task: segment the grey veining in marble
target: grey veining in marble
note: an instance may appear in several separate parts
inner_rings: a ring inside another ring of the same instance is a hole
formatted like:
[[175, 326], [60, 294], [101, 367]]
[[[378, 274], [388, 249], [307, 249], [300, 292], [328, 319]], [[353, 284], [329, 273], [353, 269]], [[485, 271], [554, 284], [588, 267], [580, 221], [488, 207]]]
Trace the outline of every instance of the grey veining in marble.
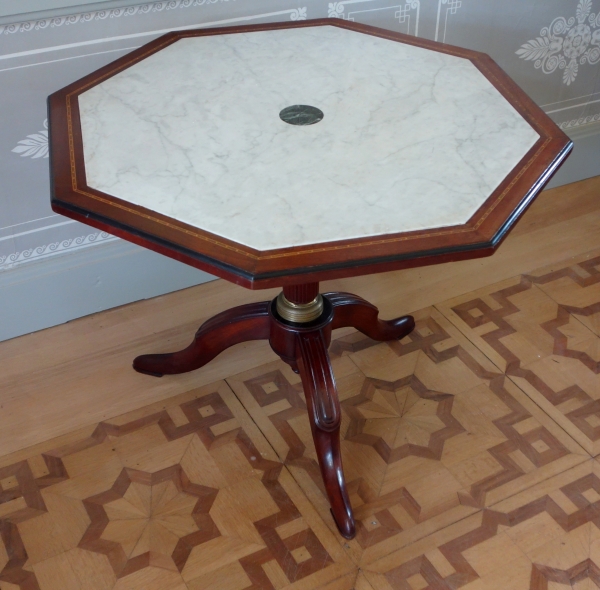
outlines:
[[[262, 250], [465, 223], [539, 138], [537, 134], [468, 60], [333, 27], [315, 27], [182, 39], [79, 96], [88, 184], [96, 189], [256, 249]], [[278, 115], [284, 107], [301, 104], [322, 110], [325, 118], [311, 126], [288, 125]]]

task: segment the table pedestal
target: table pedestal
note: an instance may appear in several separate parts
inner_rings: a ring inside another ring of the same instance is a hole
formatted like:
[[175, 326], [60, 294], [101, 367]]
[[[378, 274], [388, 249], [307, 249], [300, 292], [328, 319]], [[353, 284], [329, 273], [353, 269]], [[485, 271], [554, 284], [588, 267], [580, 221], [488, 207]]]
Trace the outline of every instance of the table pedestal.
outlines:
[[[341, 534], [348, 539], [355, 537], [355, 523], [345, 484], [340, 448], [341, 409], [328, 351], [332, 329], [352, 326], [374, 340], [381, 341], [399, 339], [410, 333], [414, 327], [414, 318], [407, 316], [388, 321], [378, 320], [378, 308], [354, 294], [336, 292], [318, 295], [318, 283], [284, 287], [282, 296], [275, 300], [238, 306], [215, 316], [200, 326], [193, 342], [185, 349], [175, 353], [143, 355], [134, 360], [133, 366], [136, 371], [155, 376], [187, 372], [202, 367], [231, 345], [251, 340], [268, 339], [273, 350], [301, 376], [316, 450], [322, 476], [330, 502], [332, 514]], [[305, 321], [291, 321], [284, 319], [282, 315], [301, 320], [303, 316], [310, 318], [318, 302], [320, 312], [318, 318]], [[282, 299], [291, 311], [281, 306]]]

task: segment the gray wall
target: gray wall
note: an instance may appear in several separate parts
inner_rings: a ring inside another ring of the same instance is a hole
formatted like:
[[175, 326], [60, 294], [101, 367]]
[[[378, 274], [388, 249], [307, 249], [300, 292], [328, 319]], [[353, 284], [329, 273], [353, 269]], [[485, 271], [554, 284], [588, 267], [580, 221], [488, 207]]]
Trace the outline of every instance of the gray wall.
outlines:
[[[410, 0], [398, 3], [391, 0], [345, 0], [338, 2], [315, 0], [174, 0], [124, 7], [128, 0], [87, 3], [92, 8], [109, 7], [70, 15], [74, 4], [85, 4], [84, 0], [30, 0], [26, 2], [0, 0], [0, 55], [0, 340], [102, 309], [208, 280], [209, 276], [125, 244], [108, 235], [52, 213], [49, 203], [46, 115], [47, 95], [171, 29], [328, 17], [345, 18], [489, 53], [576, 142], [574, 154], [553, 181], [553, 186], [600, 174], [600, 0]], [[114, 265], [115, 246], [138, 262], [130, 265]], [[77, 253], [77, 269], [65, 280], [64, 269], [69, 266], [67, 255]], [[21, 14], [10, 18], [10, 5], [18, 6]], [[44, 289], [52, 301], [39, 305]], [[92, 275], [86, 267], [86, 260], [95, 265]], [[23, 13], [42, 9], [25, 18]], [[36, 282], [43, 274], [45, 283]]]

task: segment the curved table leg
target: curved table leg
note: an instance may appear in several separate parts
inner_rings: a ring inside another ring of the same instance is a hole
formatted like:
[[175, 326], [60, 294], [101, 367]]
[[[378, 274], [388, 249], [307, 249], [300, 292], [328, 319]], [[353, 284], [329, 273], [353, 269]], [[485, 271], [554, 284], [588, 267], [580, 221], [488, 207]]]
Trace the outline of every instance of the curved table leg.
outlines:
[[139, 356], [133, 360], [133, 368], [138, 372], [160, 377], [165, 374], [177, 374], [191, 371], [197, 369], [206, 364], [226, 349], [236, 344], [251, 340], [268, 339], [270, 322], [268, 311], [271, 302], [261, 302], [236, 307], [215, 316], [204, 323], [196, 333], [194, 341], [186, 348], [177, 352], [165, 354], [152, 354]]
[[363, 299], [353, 294], [340, 292], [333, 292], [324, 294], [334, 307], [334, 318], [332, 324], [332, 329], [351, 326], [374, 340], [381, 341], [400, 339], [407, 335], [413, 330], [415, 325], [413, 317], [409, 315], [387, 321], [378, 319], [379, 311], [377, 307]]
[[352, 539], [355, 535], [355, 524], [351, 507], [346, 488], [340, 449], [340, 439], [341, 411], [334, 378], [327, 350], [327, 344], [322, 330], [317, 330], [310, 332], [296, 333], [296, 351], [298, 366], [304, 389], [312, 432], [321, 472], [330, 503], [333, 516], [340, 533], [347, 539]]

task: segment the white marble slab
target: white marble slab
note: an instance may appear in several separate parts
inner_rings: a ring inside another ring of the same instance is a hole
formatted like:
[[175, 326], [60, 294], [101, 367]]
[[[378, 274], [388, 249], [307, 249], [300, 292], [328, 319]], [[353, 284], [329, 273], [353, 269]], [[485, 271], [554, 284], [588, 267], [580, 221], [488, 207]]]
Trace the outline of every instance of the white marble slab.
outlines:
[[[538, 135], [468, 60], [330, 26], [182, 39], [79, 96], [88, 185], [104, 192], [251, 247], [262, 250], [465, 223], [538, 139]], [[280, 110], [295, 103], [316, 106], [325, 113], [322, 121], [310, 126], [292, 126], [279, 119]]]

